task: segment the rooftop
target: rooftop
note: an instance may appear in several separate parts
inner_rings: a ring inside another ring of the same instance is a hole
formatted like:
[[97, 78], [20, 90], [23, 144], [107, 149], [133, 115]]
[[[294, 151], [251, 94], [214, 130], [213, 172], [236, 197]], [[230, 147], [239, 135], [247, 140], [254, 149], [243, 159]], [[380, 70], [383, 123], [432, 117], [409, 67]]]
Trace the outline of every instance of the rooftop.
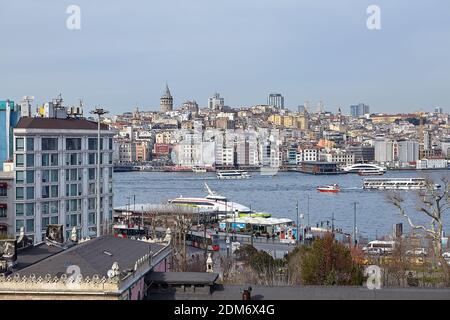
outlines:
[[[22, 117], [17, 124], [16, 128], [21, 129], [49, 129], [84, 130], [97, 130], [97, 122], [92, 121], [82, 118], [77, 119], [71, 118], [63, 119], [51, 118], [29, 117]], [[108, 126], [104, 124], [101, 124], [101, 130], [108, 130]]]

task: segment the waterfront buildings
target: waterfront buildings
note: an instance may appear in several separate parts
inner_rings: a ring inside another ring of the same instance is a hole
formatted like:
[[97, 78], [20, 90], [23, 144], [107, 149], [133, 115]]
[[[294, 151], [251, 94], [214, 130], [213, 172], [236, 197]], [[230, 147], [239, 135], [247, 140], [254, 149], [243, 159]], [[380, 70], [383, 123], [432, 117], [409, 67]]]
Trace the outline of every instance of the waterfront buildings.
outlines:
[[101, 179], [100, 191], [101, 195], [101, 222], [102, 228], [106, 228], [111, 218], [113, 197], [112, 188], [112, 177], [113, 165], [112, 160], [114, 132], [109, 130], [107, 125], [101, 125], [101, 136], [100, 145], [101, 151], [100, 166], [101, 170], [98, 176], [96, 168], [97, 160], [97, 123], [81, 118], [35, 118], [28, 117], [21, 118], [14, 131], [14, 154], [15, 194], [13, 210], [15, 218], [15, 228], [14, 233], [18, 235], [22, 227], [27, 236], [35, 242], [39, 242], [44, 239], [46, 226], [50, 224], [62, 224], [66, 235], [75, 227], [79, 236], [94, 236], [96, 232], [96, 180]]

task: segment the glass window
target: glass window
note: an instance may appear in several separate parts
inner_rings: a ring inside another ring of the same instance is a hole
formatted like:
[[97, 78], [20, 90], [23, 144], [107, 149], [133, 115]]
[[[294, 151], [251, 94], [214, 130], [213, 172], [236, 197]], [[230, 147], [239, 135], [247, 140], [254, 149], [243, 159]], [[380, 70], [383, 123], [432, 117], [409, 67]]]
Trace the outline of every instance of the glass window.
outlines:
[[113, 139], [111, 138], [109, 138], [109, 150], [113, 150]]
[[23, 200], [24, 198], [24, 188], [22, 187], [16, 187], [16, 200]]
[[42, 166], [49, 166], [50, 164], [50, 155], [48, 154], [42, 154]]
[[24, 149], [24, 138], [16, 138], [16, 151], [23, 151]]
[[44, 151], [51, 150], [58, 150], [58, 139], [56, 138], [42, 138], [42, 148], [40, 148]]
[[48, 215], [49, 213], [49, 202], [42, 202], [41, 205], [41, 214], [44, 215]]
[[50, 194], [50, 187], [48, 186], [43, 186], [42, 189], [42, 193], [41, 197], [44, 198], [49, 198]]
[[24, 204], [18, 204], [14, 205], [16, 206], [16, 216], [22, 216], [24, 213]]
[[50, 157], [50, 162], [51, 166], [58, 166], [58, 154], [51, 154]]
[[51, 182], [58, 182], [58, 170], [51, 170]]
[[16, 233], [19, 233], [21, 228], [24, 227], [24, 220], [16, 220]]
[[50, 223], [50, 219], [49, 217], [46, 217], [42, 218], [42, 230], [46, 230], [47, 227]]
[[27, 200], [31, 200], [34, 199], [34, 187], [28, 187], [26, 188], [27, 196]]
[[1, 207], [0, 210], [0, 218], [5, 218], [7, 215], [7, 208], [5, 207]]
[[27, 147], [26, 145], [27, 151], [34, 151], [34, 138], [27, 138], [26, 141]]
[[95, 210], [96, 206], [96, 199], [94, 198], [89, 198], [88, 201], [88, 210]]
[[50, 196], [53, 198], [57, 198], [58, 196], [58, 185], [52, 185], [51, 187], [51, 191], [50, 189], [51, 193]]
[[44, 183], [48, 183], [50, 181], [49, 174], [49, 170], [43, 170], [42, 173], [42, 182]]
[[66, 150], [81, 150], [81, 138], [66, 138]]
[[34, 203], [28, 203], [30, 204], [25, 204], [25, 208], [26, 216], [34, 216]]
[[95, 172], [96, 172], [95, 170], [97, 169], [93, 168], [89, 168], [88, 171], [89, 180], [95, 180], [95, 175], [96, 177]]
[[27, 154], [26, 157], [26, 166], [29, 167], [33, 167], [34, 165], [34, 154]]
[[24, 171], [16, 171], [16, 182], [17, 184], [21, 184], [24, 183]]
[[88, 164], [93, 165], [91, 164], [96, 164], [96, 154], [94, 153], [89, 153], [88, 158]]
[[94, 213], [89, 213], [88, 216], [88, 224], [91, 225], [95, 225], [96, 223], [96, 219], [95, 221], [96, 214]]
[[88, 141], [88, 150], [97, 150], [97, 138], [89, 138]]
[[54, 216], [56, 217], [51, 217], [51, 224], [58, 224], [58, 219], [59, 221], [58, 216]]
[[59, 210], [58, 209], [58, 203], [59, 205], [58, 201], [54, 201], [50, 202], [50, 213], [53, 214], [58, 214]]
[[34, 232], [34, 219], [30, 219], [26, 220], [26, 232], [29, 233]]
[[6, 186], [0, 186], [0, 197], [6, 197], [8, 195], [7, 191], [8, 187]]
[[28, 170], [27, 173], [27, 183], [34, 183], [34, 170]]
[[16, 167], [23, 167], [24, 165], [24, 155], [22, 154], [16, 154]]

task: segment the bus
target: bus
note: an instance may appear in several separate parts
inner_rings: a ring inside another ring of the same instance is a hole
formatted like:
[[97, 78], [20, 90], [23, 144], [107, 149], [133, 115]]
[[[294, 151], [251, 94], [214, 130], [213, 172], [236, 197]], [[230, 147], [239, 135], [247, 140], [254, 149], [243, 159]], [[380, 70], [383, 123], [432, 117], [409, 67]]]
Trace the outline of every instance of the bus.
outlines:
[[205, 249], [205, 241], [207, 246], [207, 250], [213, 251], [217, 251], [220, 249], [219, 244], [219, 236], [209, 231], [206, 231], [206, 239], [205, 236], [205, 232], [203, 231], [194, 231], [190, 230], [186, 235], [186, 244], [197, 248]]
[[141, 226], [137, 225], [117, 224], [113, 226], [113, 232], [115, 237], [129, 238], [134, 237], [141, 237], [146, 236], [146, 230]]

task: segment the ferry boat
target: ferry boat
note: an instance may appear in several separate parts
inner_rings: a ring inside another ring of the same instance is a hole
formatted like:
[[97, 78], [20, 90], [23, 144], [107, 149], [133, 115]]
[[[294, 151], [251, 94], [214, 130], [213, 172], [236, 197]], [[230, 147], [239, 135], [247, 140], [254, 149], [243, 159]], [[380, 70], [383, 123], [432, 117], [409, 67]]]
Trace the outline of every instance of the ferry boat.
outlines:
[[339, 185], [335, 184], [331, 185], [325, 186], [319, 186], [317, 187], [317, 191], [324, 193], [336, 193], [340, 192], [340, 189]]
[[381, 171], [377, 169], [363, 169], [358, 172], [358, 175], [363, 176], [375, 176], [384, 175], [385, 171]]
[[355, 173], [359, 174], [360, 172], [365, 173], [368, 175], [378, 174], [382, 175], [383, 174], [388, 170], [384, 167], [383, 167], [373, 164], [354, 164], [342, 168], [343, 171], [347, 173]]
[[207, 171], [205, 167], [202, 167], [194, 166], [192, 169], [193, 172], [196, 173], [206, 173]]
[[246, 179], [250, 178], [250, 176], [247, 171], [241, 170], [219, 170], [221, 171], [217, 171], [217, 178], [220, 179]]
[[[393, 190], [422, 190], [427, 189], [429, 185], [426, 179], [422, 178], [365, 178], [363, 181], [363, 189]], [[437, 184], [436, 183], [433, 187], [438, 190], [441, 186]]]
[[263, 217], [270, 217], [270, 214], [264, 213], [258, 213], [253, 211], [248, 207], [238, 203], [230, 201], [227, 197], [220, 195], [215, 192], [211, 190], [207, 183], [204, 183], [206, 189], [208, 193], [207, 197], [201, 198], [185, 197], [181, 196], [177, 198], [169, 200], [170, 204], [180, 205], [193, 207], [198, 208], [204, 210], [208, 212], [221, 212], [232, 213], [232, 215], [241, 216], [250, 216], [254, 217], [258, 216]]

